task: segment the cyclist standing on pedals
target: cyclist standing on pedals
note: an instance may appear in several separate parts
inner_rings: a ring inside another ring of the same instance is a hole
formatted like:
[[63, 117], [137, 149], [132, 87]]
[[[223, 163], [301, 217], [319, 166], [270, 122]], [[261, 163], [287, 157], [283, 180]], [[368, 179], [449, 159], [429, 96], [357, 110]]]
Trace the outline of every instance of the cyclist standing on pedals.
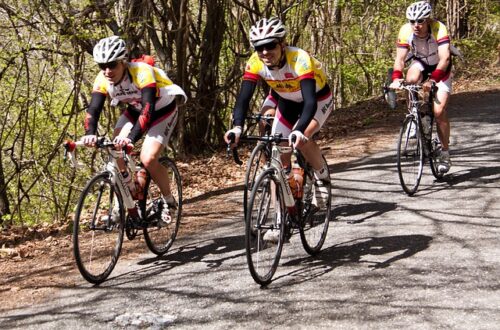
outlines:
[[[240, 91], [233, 112], [233, 128], [227, 131], [224, 137], [226, 143], [230, 143], [229, 134], [234, 132], [235, 142], [233, 146], [238, 144], [247, 111], [258, 81], [261, 76], [271, 89], [271, 101], [277, 106], [271, 134], [281, 133], [283, 137], [289, 137], [289, 144], [292, 144], [292, 136], [297, 137], [293, 145], [300, 151], [315, 170], [315, 176], [318, 183], [329, 182], [327, 165], [324, 161], [319, 147], [311, 137], [320, 130], [331, 112], [333, 107], [333, 97], [327, 82], [326, 74], [322, 68], [322, 64], [302, 49], [285, 45], [286, 28], [278, 18], [264, 19], [258, 21], [250, 30], [250, 41], [255, 51], [247, 62]], [[290, 168], [290, 153], [288, 158], [283, 160], [283, 166]]]
[[442, 173], [448, 172], [451, 166], [449, 151], [450, 125], [447, 110], [447, 106], [452, 89], [452, 78], [451, 71], [452, 65], [450, 49], [450, 39], [445, 24], [431, 18], [432, 9], [429, 3], [425, 1], [421, 1], [411, 4], [406, 11], [406, 16], [409, 22], [402, 26], [398, 36], [396, 56], [393, 69], [393, 81], [389, 87], [397, 90], [403, 80], [403, 71], [407, 57], [411, 50], [412, 60], [406, 74], [406, 82], [414, 84], [424, 81], [423, 85], [424, 91], [430, 91], [431, 83], [435, 82], [438, 89], [434, 102], [433, 109], [438, 129], [438, 136], [442, 146], [441, 153], [438, 157], [438, 170]]
[[[113, 141], [118, 149], [135, 143], [145, 134], [145, 139], [143, 143], [140, 155], [140, 160], [160, 189], [163, 196], [162, 221], [170, 222], [169, 208], [174, 209], [178, 206], [171, 193], [167, 171], [159, 162], [160, 155], [167, 145], [176, 123], [178, 114], [175, 96], [180, 94], [186, 99], [184, 91], [170, 80], [164, 71], [142, 62], [128, 62], [125, 41], [116, 36], [111, 36], [100, 40], [93, 49], [93, 58], [101, 69], [94, 82], [90, 104], [87, 110], [85, 121], [85, 135], [82, 140], [86, 146], [95, 146], [97, 140], [96, 136], [98, 121], [108, 95], [116, 105], [119, 102], [128, 105], [119, 118], [114, 128]], [[124, 173], [126, 169], [123, 159], [118, 159], [120, 170]], [[132, 179], [130, 174], [125, 181]]]

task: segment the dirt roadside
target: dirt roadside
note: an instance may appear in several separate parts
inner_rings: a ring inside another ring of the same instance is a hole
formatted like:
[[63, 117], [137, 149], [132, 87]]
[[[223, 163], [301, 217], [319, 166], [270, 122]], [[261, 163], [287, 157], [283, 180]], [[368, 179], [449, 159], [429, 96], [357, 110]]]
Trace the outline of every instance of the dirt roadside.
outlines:
[[[17, 228], [0, 232], [0, 299], [2, 303], [0, 311], [31, 305], [44, 300], [60, 288], [71, 287], [83, 281], [73, 262], [71, 237], [67, 232], [67, 225], [57, 227], [47, 225], [37, 228]], [[344, 162], [377, 152], [393, 144], [398, 126], [404, 116], [403, 100], [396, 111], [389, 110], [381, 97], [372, 100], [359, 103], [351, 107], [335, 111], [324, 129], [319, 141], [327, 156], [330, 165]], [[242, 183], [244, 168], [233, 164], [226, 156], [224, 151], [207, 158], [194, 158], [178, 163], [184, 181], [185, 201], [184, 216], [179, 236], [188, 235], [194, 231], [200, 230], [216, 221], [222, 213], [237, 213], [241, 210], [230, 210], [216, 199], [211, 197], [215, 191], [231, 188]], [[465, 91], [480, 94], [500, 89], [500, 81], [486, 83], [480, 80], [468, 80], [467, 83], [462, 82], [454, 84], [455, 94], [452, 102], [463, 104], [470, 102]], [[147, 248], [142, 239], [124, 242], [124, 252], [120, 258], [133, 258], [138, 254], [147, 253]], [[249, 150], [241, 150], [243, 161]], [[210, 210], [209, 214], [196, 212], [201, 209]]]

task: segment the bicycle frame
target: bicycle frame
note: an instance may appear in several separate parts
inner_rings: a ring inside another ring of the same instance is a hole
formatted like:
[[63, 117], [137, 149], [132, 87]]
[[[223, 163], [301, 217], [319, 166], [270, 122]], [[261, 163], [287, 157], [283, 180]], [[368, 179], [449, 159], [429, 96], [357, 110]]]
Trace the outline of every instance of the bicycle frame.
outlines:
[[269, 164], [269, 168], [275, 168], [275, 176], [278, 180], [283, 191], [287, 193], [284, 196], [284, 200], [286, 207], [290, 208], [295, 206], [295, 200], [292, 193], [290, 186], [281, 161], [281, 155], [292, 152], [293, 148], [288, 146], [280, 146], [276, 144], [272, 145], [271, 159]]
[[[134, 171], [131, 167], [132, 161], [127, 150], [118, 151], [114, 149], [114, 144], [110, 141], [104, 138], [102, 138], [97, 141], [97, 148], [105, 149], [108, 154], [108, 160], [104, 166], [103, 171], [109, 172], [111, 175], [111, 180], [114, 186], [117, 187], [121, 194], [124, 205], [127, 209], [131, 209], [135, 208], [136, 204], [128, 186], [123, 182], [123, 178], [120, 172], [117, 160], [119, 158], [123, 158], [130, 175], [133, 175]], [[79, 167], [76, 161], [74, 154], [76, 147], [84, 146], [83, 142], [79, 141], [69, 141], [65, 143], [65, 157], [68, 156], [73, 167], [75, 168]]]
[[105, 170], [111, 174], [111, 180], [113, 183], [119, 190], [122, 196], [123, 202], [127, 209], [132, 209], [136, 205], [129, 188], [123, 181], [123, 177], [120, 173], [120, 168], [119, 170], [117, 159], [123, 157], [128, 168], [129, 175], [133, 175], [134, 171], [130, 167], [131, 160], [128, 155], [124, 152], [117, 152], [110, 148], [104, 148], [107, 150], [109, 158], [105, 166]]

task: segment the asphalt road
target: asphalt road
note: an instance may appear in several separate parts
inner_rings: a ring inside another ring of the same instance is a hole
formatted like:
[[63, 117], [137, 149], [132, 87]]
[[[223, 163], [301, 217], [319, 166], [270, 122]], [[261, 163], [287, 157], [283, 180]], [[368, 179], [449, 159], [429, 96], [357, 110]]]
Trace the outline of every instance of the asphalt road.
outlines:
[[[445, 182], [435, 182], [429, 167], [425, 168], [419, 192], [413, 197], [405, 196], [399, 185], [395, 163], [395, 139], [381, 152], [352, 161], [332, 166], [334, 189], [334, 218], [322, 253], [316, 258], [309, 257], [304, 251], [297, 236], [286, 244], [280, 265], [272, 283], [264, 290], [253, 282], [246, 265], [242, 220], [236, 217], [223, 217], [210, 229], [178, 240], [167, 255], [157, 260], [151, 253], [131, 261], [121, 260], [108, 281], [98, 287], [93, 287], [82, 280], [77, 286], [61, 290], [48, 301], [30, 308], [14, 310], [0, 316], [0, 328], [39, 329], [70, 329], [161, 328], [170, 326], [180, 329], [274, 328], [397, 329], [500, 329], [500, 114], [500, 91], [483, 94], [458, 94], [453, 98], [450, 112], [453, 125], [452, 152], [453, 167]], [[240, 203], [240, 195], [230, 194], [217, 196], [226, 203]]]

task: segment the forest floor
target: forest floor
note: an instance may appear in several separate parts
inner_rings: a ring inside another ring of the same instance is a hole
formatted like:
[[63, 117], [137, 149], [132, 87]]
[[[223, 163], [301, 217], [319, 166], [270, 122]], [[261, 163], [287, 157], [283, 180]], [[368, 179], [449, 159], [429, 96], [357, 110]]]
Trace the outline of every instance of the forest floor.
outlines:
[[[57, 225], [44, 224], [36, 227], [26, 228], [4, 228], [0, 234], [0, 311], [34, 304], [48, 297], [57, 289], [74, 286], [83, 280], [75, 266], [72, 254], [72, 241], [68, 223]], [[404, 117], [404, 100], [400, 96], [397, 110], [390, 110], [381, 97], [372, 99], [361, 102], [349, 107], [335, 110], [330, 117], [319, 138], [318, 142], [323, 149], [328, 151], [328, 160], [330, 165], [355, 159], [367, 154], [374, 153], [394, 143], [400, 123]], [[218, 200], [210, 197], [224, 191], [241, 187], [243, 181], [244, 167], [236, 165], [222, 149], [210, 156], [187, 159], [177, 163], [183, 179], [184, 214], [179, 236], [184, 236], [209, 226], [219, 219], [221, 213], [228, 214], [227, 205], [222, 205]], [[478, 92], [500, 88], [499, 73], [500, 69], [496, 66], [493, 81], [468, 78], [454, 83], [454, 93]], [[121, 259], [133, 258], [139, 254], [147, 253], [147, 248], [142, 238], [124, 244]], [[246, 160], [251, 146], [241, 147], [242, 160]], [[191, 210], [205, 210], [202, 216]]]

